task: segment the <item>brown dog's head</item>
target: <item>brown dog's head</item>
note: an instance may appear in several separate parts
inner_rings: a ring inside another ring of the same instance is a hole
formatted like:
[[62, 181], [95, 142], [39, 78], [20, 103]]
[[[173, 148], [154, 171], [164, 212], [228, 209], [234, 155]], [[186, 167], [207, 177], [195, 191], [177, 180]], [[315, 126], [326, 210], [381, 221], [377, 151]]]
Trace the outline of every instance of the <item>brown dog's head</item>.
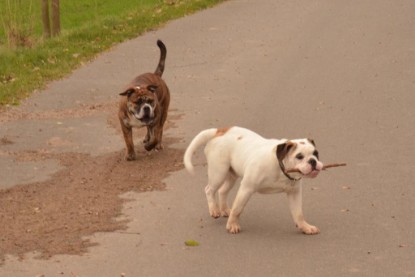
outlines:
[[155, 116], [155, 110], [158, 104], [158, 100], [156, 94], [157, 86], [153, 85], [148, 85], [144, 87], [140, 86], [130, 87], [120, 94], [122, 96], [127, 96], [127, 108], [129, 113], [143, 125], [149, 125], [153, 123]]
[[277, 157], [280, 165], [286, 169], [298, 169], [303, 176], [307, 177], [312, 178], [316, 177], [323, 167], [323, 164], [319, 160], [319, 155], [315, 145], [314, 141], [310, 139], [298, 139], [294, 140], [289, 140], [277, 146]]

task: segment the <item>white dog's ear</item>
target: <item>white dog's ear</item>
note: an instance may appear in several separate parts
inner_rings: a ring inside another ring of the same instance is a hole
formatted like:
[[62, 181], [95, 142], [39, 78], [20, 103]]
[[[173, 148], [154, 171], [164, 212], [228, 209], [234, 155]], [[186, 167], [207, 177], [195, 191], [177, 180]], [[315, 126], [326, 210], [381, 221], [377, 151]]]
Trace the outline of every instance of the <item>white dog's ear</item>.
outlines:
[[277, 148], [276, 154], [279, 161], [282, 161], [286, 156], [290, 150], [294, 150], [296, 148], [297, 144], [291, 141], [287, 141], [287, 142], [278, 145]]
[[308, 138], [307, 140], [314, 146], [316, 146], [314, 139], [312, 139]]

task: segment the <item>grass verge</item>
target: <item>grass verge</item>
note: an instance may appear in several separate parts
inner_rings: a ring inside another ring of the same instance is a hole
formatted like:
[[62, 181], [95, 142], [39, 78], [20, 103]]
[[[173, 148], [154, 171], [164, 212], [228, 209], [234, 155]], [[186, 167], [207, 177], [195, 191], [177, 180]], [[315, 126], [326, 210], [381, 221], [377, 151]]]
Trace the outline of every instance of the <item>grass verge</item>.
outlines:
[[[97, 1], [72, 0], [70, 1], [62, 1], [61, 12], [62, 34], [58, 37], [46, 40], [41, 39], [41, 27], [40, 22], [29, 27], [33, 29], [32, 37], [27, 38], [30, 42], [30, 47], [7, 47], [7, 42], [6, 26], [0, 32], [0, 106], [11, 105], [17, 105], [23, 99], [29, 96], [34, 90], [43, 88], [47, 82], [61, 78], [69, 73], [98, 54], [125, 40], [133, 38], [151, 29], [159, 27], [166, 22], [212, 6], [225, 0], [123, 0]], [[3, 15], [0, 22], [4, 27], [6, 22], [4, 14], [8, 14], [11, 19], [14, 11], [0, 11]], [[25, 12], [40, 13], [39, 1], [35, 1], [35, 7]], [[10, 0], [0, 0], [0, 6], [4, 4]]]

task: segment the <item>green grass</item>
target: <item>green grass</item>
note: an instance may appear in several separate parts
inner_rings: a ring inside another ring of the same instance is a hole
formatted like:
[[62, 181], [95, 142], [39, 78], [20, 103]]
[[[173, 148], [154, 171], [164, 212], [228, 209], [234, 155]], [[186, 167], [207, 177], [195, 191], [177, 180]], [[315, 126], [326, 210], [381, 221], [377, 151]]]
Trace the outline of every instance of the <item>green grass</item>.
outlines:
[[[23, 99], [29, 96], [34, 90], [43, 88], [47, 82], [65, 76], [85, 62], [116, 44], [139, 35], [151, 29], [159, 27], [166, 22], [214, 5], [225, 0], [98, 0], [61, 0], [61, 35], [47, 40], [42, 39], [42, 29], [40, 17], [40, 0], [0, 0], [0, 105], [16, 105]], [[24, 43], [26, 46], [12, 46], [9, 42], [6, 32], [6, 22], [12, 22], [25, 37]]]

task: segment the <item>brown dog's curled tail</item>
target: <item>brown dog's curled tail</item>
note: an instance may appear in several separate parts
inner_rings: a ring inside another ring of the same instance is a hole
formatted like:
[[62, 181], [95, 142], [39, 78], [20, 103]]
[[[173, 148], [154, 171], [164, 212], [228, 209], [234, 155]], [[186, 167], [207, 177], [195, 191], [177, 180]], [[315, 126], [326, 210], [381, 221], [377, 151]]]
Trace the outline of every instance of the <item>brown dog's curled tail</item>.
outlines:
[[164, 44], [161, 40], [157, 40], [157, 44], [160, 50], [160, 57], [158, 65], [154, 73], [155, 74], [161, 77], [164, 71], [165, 63], [166, 56], [167, 52], [166, 46]]

